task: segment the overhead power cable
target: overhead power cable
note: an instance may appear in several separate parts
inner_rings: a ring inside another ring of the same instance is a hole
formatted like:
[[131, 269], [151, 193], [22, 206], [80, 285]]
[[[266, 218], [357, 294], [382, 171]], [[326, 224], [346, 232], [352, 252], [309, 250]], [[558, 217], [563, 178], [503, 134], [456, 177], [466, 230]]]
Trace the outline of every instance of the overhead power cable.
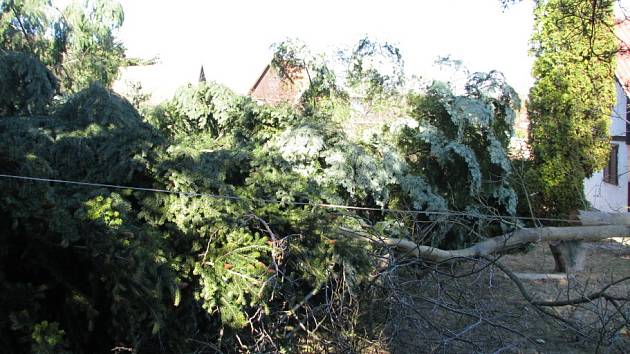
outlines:
[[346, 205], [292, 201], [283, 201], [258, 198], [254, 199], [235, 196], [206, 193], [177, 191], [155, 188], [140, 187], [88, 182], [74, 181], [48, 178], [0, 174], [0, 178], [30, 181], [73, 185], [87, 187], [92, 187], [112, 189], [131, 190], [155, 193], [173, 194], [191, 197], [205, 197], [215, 199], [221, 199], [237, 201], [255, 201], [270, 204], [281, 204], [299, 206], [308, 206], [320, 208], [346, 210], [383, 212], [396, 214], [429, 215], [457, 216], [500, 220], [501, 219], [509, 219], [549, 221], [576, 223], [580, 223], [580, 220], [548, 218], [542, 218], [518, 216], [483, 214], [475, 214], [471, 213], [447, 210], [441, 211], [417, 210], [408, 210], [384, 208], [366, 207]]

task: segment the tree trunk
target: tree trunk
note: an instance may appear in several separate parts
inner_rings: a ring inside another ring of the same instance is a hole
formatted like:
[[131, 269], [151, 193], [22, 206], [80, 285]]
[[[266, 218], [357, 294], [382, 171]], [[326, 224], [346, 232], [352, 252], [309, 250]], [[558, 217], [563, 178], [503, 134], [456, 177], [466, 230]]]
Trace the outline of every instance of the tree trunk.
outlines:
[[555, 272], [570, 273], [574, 273], [583, 271], [585, 266], [586, 252], [582, 241], [576, 241], [552, 241], [549, 243], [549, 247], [554, 258], [555, 264]]
[[630, 213], [608, 213], [596, 211], [586, 211], [580, 210], [578, 213], [578, 217], [582, 225], [630, 225]]
[[[630, 213], [610, 213], [595, 211], [580, 211], [578, 216], [583, 226], [584, 225], [630, 225]], [[630, 246], [630, 238], [626, 237], [613, 237], [612, 240], [621, 244], [625, 245]]]
[[[584, 249], [582, 241], [550, 241], [549, 246], [555, 261], [555, 272], [572, 273], [584, 271], [587, 250]], [[601, 225], [630, 225], [630, 214], [626, 213], [608, 213], [596, 211], [586, 211], [580, 210], [578, 216], [582, 224], [586, 226]], [[612, 237], [615, 241], [622, 242], [623, 238]]]

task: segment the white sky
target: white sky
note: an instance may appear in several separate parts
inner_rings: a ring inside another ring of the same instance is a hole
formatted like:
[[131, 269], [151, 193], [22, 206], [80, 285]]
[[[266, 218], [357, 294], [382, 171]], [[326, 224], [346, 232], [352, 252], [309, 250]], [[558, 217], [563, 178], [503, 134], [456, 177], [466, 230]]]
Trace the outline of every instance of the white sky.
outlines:
[[528, 42], [533, 24], [532, 1], [527, 1], [514, 5], [504, 12], [498, 0], [449, 0], [407, 1], [399, 0], [379, 1], [365, 0], [361, 1], [321, 0], [314, 2], [281, 0], [269, 1], [232, 0], [228, 1], [199, 1], [189, 0], [167, 1], [145, 0], [123, 0], [125, 23], [119, 34], [130, 56], [151, 57], [158, 54], [163, 64], [170, 68], [181, 67], [183, 76], [196, 76], [202, 63], [208, 79], [218, 81], [242, 93], [248, 90], [271, 57], [270, 44], [291, 37], [298, 37], [315, 49], [352, 45], [363, 36], [397, 44], [402, 51], [408, 74], [420, 74], [426, 78], [432, 78], [431, 67], [437, 56], [451, 55], [455, 59], [461, 59], [471, 71], [485, 71], [496, 69], [503, 72], [508, 80], [519, 92], [526, 93], [532, 82], [530, 75], [532, 59], [528, 57]]
[[[421, 74], [426, 80], [439, 76], [433, 64], [437, 57], [450, 55], [454, 59], [462, 59], [470, 71], [486, 71], [495, 69], [504, 73], [508, 82], [522, 95], [526, 94], [533, 82], [530, 72], [533, 59], [528, 55], [529, 41], [533, 25], [533, 0], [524, 0], [503, 11], [499, 0], [423, 0], [419, 1], [391, 0], [386, 1], [364, 0], [319, 0], [315, 2], [299, 0], [239, 0], [219, 1], [197, 0], [119, 0], [125, 9], [125, 23], [117, 35], [126, 46], [128, 55], [148, 58], [158, 55], [161, 59], [156, 86], [177, 86], [197, 79], [200, 65], [203, 64], [207, 79], [223, 83], [240, 93], [246, 93], [271, 58], [270, 44], [289, 38], [300, 38], [315, 50], [352, 45], [363, 36], [396, 44], [401, 50], [406, 64], [407, 74]], [[52, 0], [60, 9], [71, 0]]]
[[[524, 0], [503, 11], [499, 0], [423, 0], [419, 1], [399, 0], [378, 1], [372, 0], [319, 0], [315, 2], [299, 0], [240, 0], [218, 1], [194, 0], [119, 0], [125, 11], [125, 23], [117, 35], [126, 47], [128, 55], [148, 58], [158, 55], [161, 59], [160, 73], [164, 85], [184, 84], [197, 78], [202, 63], [207, 79], [223, 83], [240, 93], [246, 93], [271, 58], [270, 44], [289, 38], [299, 38], [315, 50], [336, 47], [348, 47], [367, 34], [371, 38], [396, 44], [401, 50], [406, 64], [407, 74], [419, 74], [428, 79], [440, 76], [433, 65], [436, 57], [449, 55], [454, 59], [462, 59], [470, 71], [488, 71], [494, 69], [504, 73], [508, 81], [521, 95], [526, 94], [533, 82], [530, 72], [533, 59], [528, 54], [529, 40], [533, 26], [533, 0]], [[52, 0], [60, 9], [71, 0]]]

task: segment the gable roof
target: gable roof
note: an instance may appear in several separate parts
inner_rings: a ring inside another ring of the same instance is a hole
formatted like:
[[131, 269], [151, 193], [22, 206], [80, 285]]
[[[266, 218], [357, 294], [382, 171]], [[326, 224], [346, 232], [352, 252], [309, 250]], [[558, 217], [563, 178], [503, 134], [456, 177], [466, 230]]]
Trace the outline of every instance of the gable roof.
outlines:
[[308, 87], [307, 80], [307, 74], [303, 68], [288, 68], [275, 66], [270, 63], [265, 66], [263, 71], [250, 89], [248, 94], [257, 101], [271, 104], [275, 104], [283, 102], [287, 102], [291, 104], [297, 104], [301, 96]]
[[[257, 89], [261, 82], [263, 80], [270, 70], [270, 69], [273, 70], [271, 62], [265, 66], [265, 68], [254, 84], [250, 89], [248, 93], [251, 94]], [[291, 84], [295, 84], [294, 80], [292, 79], [291, 75], [287, 75], [284, 69], [280, 68], [280, 70], [284, 73], [281, 77], [282, 80], [288, 80]]]
[[620, 46], [617, 55], [617, 59], [616, 76], [623, 88], [626, 95], [630, 97], [630, 20], [621, 20], [623, 21], [618, 21], [615, 27], [615, 33], [620, 42]]
[[260, 83], [263, 79], [269, 70], [270, 68], [270, 64], [268, 64], [255, 82], [253, 86], [249, 89], [248, 94], [250, 95], [256, 90]]

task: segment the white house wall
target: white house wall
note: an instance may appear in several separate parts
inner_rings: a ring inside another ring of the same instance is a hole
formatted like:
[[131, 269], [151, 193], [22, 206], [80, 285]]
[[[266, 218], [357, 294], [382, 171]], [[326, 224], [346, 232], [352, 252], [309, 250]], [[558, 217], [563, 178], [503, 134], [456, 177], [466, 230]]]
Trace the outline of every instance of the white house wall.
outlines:
[[612, 142], [619, 145], [618, 156], [618, 168], [619, 174], [618, 181], [618, 185], [613, 185], [603, 181], [603, 171], [598, 171], [590, 178], [586, 179], [584, 185], [586, 198], [590, 203], [592, 207], [604, 212], [623, 212], [627, 211], [628, 185], [628, 174], [623, 172], [628, 171], [628, 149], [626, 144], [622, 142]]
[[[613, 141], [612, 144], [618, 145], [618, 185], [613, 185], [603, 181], [603, 171], [596, 172], [592, 177], [585, 179], [584, 188], [586, 198], [593, 208], [607, 212], [624, 212], [628, 211], [628, 171], [629, 167], [628, 158], [628, 145], [623, 141]], [[624, 91], [620, 85], [616, 82], [616, 92], [617, 100], [612, 114], [610, 132], [612, 136], [626, 136], [626, 112], [627, 98]]]
[[618, 81], [615, 81], [616, 93], [616, 103], [612, 113], [611, 117], [610, 136], [625, 136], [626, 132], [626, 112], [627, 98], [625, 93]]

